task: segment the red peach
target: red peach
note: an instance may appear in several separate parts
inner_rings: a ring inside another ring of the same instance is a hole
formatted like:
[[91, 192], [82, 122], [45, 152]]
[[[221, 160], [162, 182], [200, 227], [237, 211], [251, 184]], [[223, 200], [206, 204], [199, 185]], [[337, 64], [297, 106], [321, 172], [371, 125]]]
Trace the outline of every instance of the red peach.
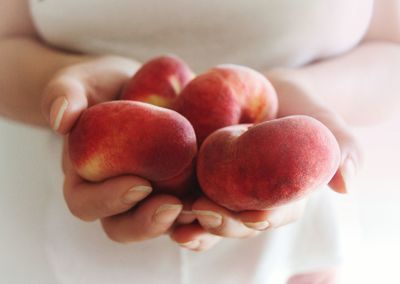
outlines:
[[278, 102], [275, 90], [265, 76], [254, 70], [243, 66], [233, 65], [220, 65], [199, 76], [194, 79], [183, 89], [181, 94], [177, 99], [173, 108], [187, 118], [191, 123], [195, 130], [198, 142], [200, 143], [210, 134], [216, 130], [226, 126], [242, 123], [256, 123], [275, 118], [278, 108]]
[[340, 152], [338, 144], [335, 138], [328, 128], [315, 119], [307, 116], [291, 116], [261, 123], [257, 125], [237, 125], [224, 128], [215, 132], [205, 140], [199, 152], [197, 167], [197, 175], [202, 190], [210, 199], [223, 206], [234, 211], [251, 210], [262, 210], [280, 206], [298, 199], [303, 198], [318, 188], [329, 182], [338, 168], [340, 157]]
[[169, 108], [178, 95], [186, 84], [194, 77], [193, 73], [185, 62], [181, 59], [172, 55], [158, 57], [147, 62], [138, 70], [128, 82], [123, 91], [121, 98], [123, 100], [131, 100], [140, 101], [163, 107]]
[[185, 118], [174, 111], [139, 102], [127, 101], [113, 101], [99, 104], [89, 108], [83, 113], [69, 135], [69, 152], [72, 163], [80, 176], [90, 181], [100, 181], [116, 176], [128, 174], [139, 176], [152, 181], [156, 189], [181, 194], [184, 189], [181, 185], [187, 183], [192, 169], [193, 160], [197, 151], [197, 147], [195, 135], [193, 128]]

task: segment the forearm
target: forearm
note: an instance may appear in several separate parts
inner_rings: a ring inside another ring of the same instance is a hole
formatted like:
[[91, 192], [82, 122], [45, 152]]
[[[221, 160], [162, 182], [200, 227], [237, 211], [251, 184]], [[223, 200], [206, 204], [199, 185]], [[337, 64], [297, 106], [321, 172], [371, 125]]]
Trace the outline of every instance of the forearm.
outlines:
[[41, 97], [44, 87], [49, 80], [56, 72], [62, 68], [81, 61], [86, 60], [85, 56], [72, 55], [65, 52], [59, 51], [46, 46], [35, 39], [30, 37], [7, 37], [0, 40], [0, 115], [19, 121], [31, 124], [40, 125], [46, 125], [45, 120], [41, 113]]
[[[298, 111], [293, 101], [300, 100], [304, 101], [304, 97], [298, 98], [298, 94], [310, 96], [310, 113], [320, 108], [332, 109], [339, 113], [348, 123], [362, 125], [373, 123], [389, 117], [399, 109], [400, 101], [400, 81], [397, 76], [400, 72], [400, 45], [386, 42], [370, 42], [362, 44], [347, 54], [312, 64], [301, 68], [288, 70], [287, 69], [273, 70], [268, 73], [278, 90], [282, 111], [279, 116], [294, 114]], [[298, 92], [300, 88], [303, 92]]]

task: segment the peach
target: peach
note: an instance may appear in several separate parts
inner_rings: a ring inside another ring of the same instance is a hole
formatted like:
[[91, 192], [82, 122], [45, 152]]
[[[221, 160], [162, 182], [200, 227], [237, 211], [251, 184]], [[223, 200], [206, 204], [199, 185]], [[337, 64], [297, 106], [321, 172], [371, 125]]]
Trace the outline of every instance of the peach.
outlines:
[[191, 123], [195, 130], [198, 142], [200, 143], [211, 133], [220, 128], [241, 123], [256, 123], [275, 118], [278, 108], [278, 102], [275, 90], [265, 76], [254, 70], [243, 66], [235, 65], [220, 65], [198, 76], [188, 83], [177, 98], [173, 108], [187, 118]]
[[187, 189], [186, 185], [191, 176], [192, 167], [197, 150], [195, 134], [191, 125], [184, 117], [174, 111], [139, 102], [127, 101], [113, 101], [99, 104], [89, 108], [83, 113], [69, 135], [69, 152], [72, 163], [80, 176], [87, 180], [96, 182], [120, 175], [130, 174], [142, 177], [151, 181], [156, 189], [166, 192], [180, 194]]
[[198, 154], [197, 175], [202, 190], [210, 199], [223, 206], [234, 211], [251, 210], [262, 210], [277, 207], [298, 199], [303, 198], [321, 186], [328, 183], [338, 168], [340, 157], [340, 152], [338, 144], [335, 138], [328, 128], [312, 117], [300, 116], [290, 116], [261, 123], [257, 125], [237, 125], [224, 128], [213, 133], [205, 140]]
[[121, 100], [133, 100], [140, 101], [163, 107], [169, 108], [172, 104], [185, 85], [194, 77], [193, 73], [185, 62], [181, 59], [172, 55], [166, 55], [151, 60], [144, 64], [133, 76], [126, 85], [121, 96]]

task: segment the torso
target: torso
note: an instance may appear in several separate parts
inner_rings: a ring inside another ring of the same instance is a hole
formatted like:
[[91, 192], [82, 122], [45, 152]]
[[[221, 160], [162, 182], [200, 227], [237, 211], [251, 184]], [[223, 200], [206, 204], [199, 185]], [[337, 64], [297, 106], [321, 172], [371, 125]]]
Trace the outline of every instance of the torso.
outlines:
[[148, 0], [144, 1], [118, 0], [120, 1], [92, 0], [83, 1], [75, 0], [62, 1], [44, 0], [31, 0], [31, 4], [34, 20], [41, 35], [49, 44], [76, 51], [87, 53], [114, 53], [145, 61], [151, 57], [167, 53], [173, 53], [182, 57], [198, 72], [220, 63], [233, 63], [246, 65], [258, 69], [263, 69], [279, 66], [299, 66], [321, 58], [339, 54], [352, 48], [361, 40], [368, 27], [371, 15], [373, 0], [307, 0], [301, 1], [279, 0], [253, 0], [249, 1], [229, 0], [215, 1], [211, 0], [193, 1], [178, 0], [166, 1]]

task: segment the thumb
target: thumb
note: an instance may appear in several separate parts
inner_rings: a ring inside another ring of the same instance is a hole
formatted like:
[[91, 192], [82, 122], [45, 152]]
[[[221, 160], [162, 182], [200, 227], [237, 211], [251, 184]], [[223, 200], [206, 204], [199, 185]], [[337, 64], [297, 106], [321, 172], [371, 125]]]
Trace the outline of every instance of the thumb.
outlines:
[[339, 193], [348, 193], [349, 191], [349, 185], [351, 182], [352, 178], [354, 178], [356, 171], [355, 165], [353, 160], [351, 157], [347, 157], [341, 164], [339, 168], [329, 183], [329, 186], [334, 190]]
[[65, 134], [69, 132], [75, 123], [82, 111], [88, 107], [88, 101], [84, 84], [75, 78], [67, 76], [60, 76], [52, 80], [47, 86], [44, 92], [42, 103], [42, 111], [53, 130], [60, 134]]
[[361, 146], [358, 141], [351, 128], [344, 120], [344, 119], [337, 114], [329, 111], [326, 111], [320, 114], [314, 116], [328, 127], [334, 135], [339, 145], [341, 154], [339, 167], [335, 174], [329, 183], [329, 186], [335, 191], [339, 193], [348, 193], [351, 189], [351, 182], [361, 167], [363, 162], [363, 153]]

